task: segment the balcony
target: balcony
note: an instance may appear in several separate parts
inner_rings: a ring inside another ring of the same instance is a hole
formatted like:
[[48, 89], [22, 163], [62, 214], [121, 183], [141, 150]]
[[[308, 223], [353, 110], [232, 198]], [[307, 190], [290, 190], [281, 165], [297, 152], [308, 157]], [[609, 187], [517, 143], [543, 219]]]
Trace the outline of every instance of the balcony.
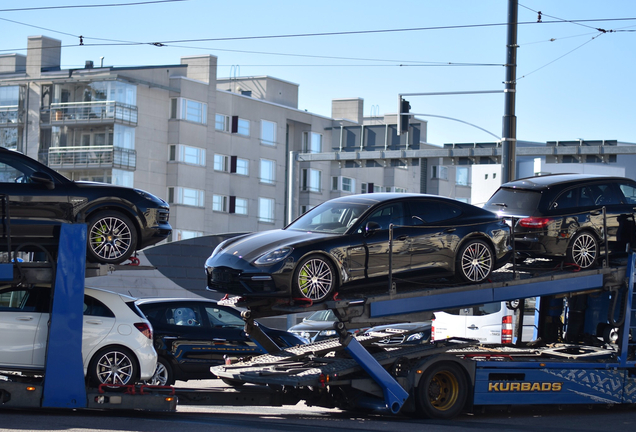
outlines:
[[100, 124], [99, 125], [118, 123], [130, 126], [137, 126], [138, 114], [137, 107], [113, 101], [95, 101], [93, 102], [82, 102], [52, 103], [49, 107], [41, 109], [40, 116], [40, 122], [42, 126], [79, 126]]
[[11, 106], [0, 106], [0, 127], [15, 127], [23, 124], [23, 120], [18, 105], [13, 105]]
[[136, 151], [119, 147], [111, 146], [77, 146], [75, 147], [50, 147], [48, 153], [48, 166], [53, 169], [59, 170], [96, 169], [100, 169], [117, 168], [129, 170], [134, 170], [136, 167]]

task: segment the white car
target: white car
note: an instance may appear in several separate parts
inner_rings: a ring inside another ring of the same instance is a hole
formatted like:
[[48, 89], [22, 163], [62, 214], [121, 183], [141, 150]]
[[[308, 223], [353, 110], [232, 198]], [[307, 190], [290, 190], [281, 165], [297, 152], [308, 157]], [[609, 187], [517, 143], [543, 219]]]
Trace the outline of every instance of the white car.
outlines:
[[[158, 356], [153, 346], [152, 327], [134, 303], [136, 299], [124, 295], [99, 289], [85, 288], [83, 320], [82, 354], [85, 375], [93, 385], [105, 384], [132, 384], [136, 382], [150, 379], [154, 373]], [[0, 369], [37, 373], [44, 370], [51, 295], [50, 287], [45, 285], [24, 287], [9, 287], [0, 290]]]

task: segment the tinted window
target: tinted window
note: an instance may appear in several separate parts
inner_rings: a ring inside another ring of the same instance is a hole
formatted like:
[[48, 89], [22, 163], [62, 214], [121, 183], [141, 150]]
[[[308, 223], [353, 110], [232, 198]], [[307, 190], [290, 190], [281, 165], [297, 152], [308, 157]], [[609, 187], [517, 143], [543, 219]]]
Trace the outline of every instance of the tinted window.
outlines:
[[505, 214], [531, 214], [538, 208], [541, 197], [541, 193], [537, 191], [519, 189], [505, 188], [500, 188], [489, 200], [483, 208], [496, 213], [501, 212]]
[[410, 202], [411, 215], [412, 215], [409, 225], [421, 225], [425, 223], [427, 224], [449, 220], [458, 217], [462, 214], [460, 208], [449, 203], [432, 200], [418, 200]]
[[205, 308], [208, 318], [212, 327], [234, 327], [243, 328], [245, 324], [244, 320], [238, 316], [225, 309], [210, 306]]
[[621, 184], [619, 185], [621, 192], [622, 192], [625, 199], [625, 203], [630, 204], [636, 204], [636, 189], [633, 185], [627, 184]]
[[[375, 222], [379, 224], [382, 229], [389, 229], [389, 224], [400, 225], [405, 225], [405, 215], [403, 203], [398, 202], [383, 206], [372, 212], [370, 216], [365, 220], [365, 224], [369, 222]], [[360, 228], [359, 232], [361, 232]]]
[[114, 318], [115, 316], [113, 312], [105, 305], [100, 301], [90, 296], [86, 295], [84, 297], [84, 315], [93, 316], [110, 317]]
[[23, 288], [4, 291], [0, 293], [0, 310], [7, 311], [40, 312], [47, 313], [50, 311], [50, 291], [47, 289], [40, 289], [37, 287], [26, 289]]
[[143, 304], [139, 306], [148, 319], [154, 324], [161, 325], [194, 326], [201, 326], [202, 321], [201, 318], [199, 308], [191, 305], [155, 305]]
[[493, 303], [484, 304], [480, 305], [476, 305], [472, 307], [457, 308], [445, 310], [443, 312], [453, 315], [470, 316], [483, 316], [493, 314], [499, 312], [501, 309], [501, 302], [495, 302]]

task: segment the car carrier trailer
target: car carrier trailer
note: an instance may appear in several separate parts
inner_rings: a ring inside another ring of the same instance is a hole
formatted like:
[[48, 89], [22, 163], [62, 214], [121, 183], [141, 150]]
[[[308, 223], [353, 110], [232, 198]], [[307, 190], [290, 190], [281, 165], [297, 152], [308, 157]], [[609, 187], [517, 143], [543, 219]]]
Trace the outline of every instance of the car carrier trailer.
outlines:
[[[0, 407], [33, 408], [176, 410], [177, 404], [278, 406], [295, 404], [302, 400], [312, 406], [363, 409], [393, 413], [412, 413], [434, 418], [449, 418], [478, 406], [544, 404], [636, 404], [636, 347], [634, 339], [636, 320], [634, 292], [634, 253], [622, 262], [583, 272], [562, 272], [525, 276], [515, 271], [493, 276], [495, 282], [473, 286], [413, 286], [393, 280], [387, 291], [337, 298], [315, 305], [267, 300], [229, 299], [225, 302], [246, 307], [246, 331], [269, 354], [243, 359], [228, 359], [228, 364], [211, 368], [216, 376], [255, 385], [219, 390], [145, 386], [86, 388], [81, 360], [82, 302], [85, 275], [95, 269], [85, 264], [86, 225], [81, 224], [63, 224], [60, 233], [60, 249], [55, 263], [0, 263], [0, 278], [6, 283], [36, 283], [55, 282], [45, 370], [43, 376], [36, 379], [10, 375], [0, 376]], [[486, 303], [515, 300], [534, 296], [541, 306], [537, 314], [538, 335], [546, 343], [540, 344], [518, 340], [516, 344], [480, 345], [477, 341], [457, 338], [427, 344], [392, 346], [380, 342], [395, 333], [389, 330], [354, 337], [346, 331], [347, 327], [427, 320], [437, 310]], [[281, 350], [253, 322], [255, 318], [331, 308], [338, 317], [339, 338]], [[575, 331], [581, 338], [562, 341], [551, 329], [561, 316], [568, 335]], [[563, 304], [564, 297], [572, 304], [563, 311], [554, 305]]]
[[[346, 409], [367, 409], [395, 413], [412, 413], [432, 418], [449, 418], [478, 406], [546, 404], [636, 404], [636, 314], [634, 294], [634, 264], [636, 256], [630, 252], [629, 257], [616, 265], [580, 272], [563, 272], [523, 279], [518, 273], [511, 279], [488, 284], [427, 289], [406, 286], [398, 290], [393, 284], [388, 293], [338, 300], [307, 306], [264, 300], [230, 299], [226, 302], [248, 307], [246, 330], [265, 347], [271, 343], [248, 324], [255, 317], [326, 308], [333, 309], [340, 320], [336, 325], [340, 338], [282, 350], [271, 349], [269, 354], [211, 368], [214, 374], [223, 378], [277, 388], [291, 399], [302, 399], [309, 405]], [[536, 315], [539, 340], [523, 342], [518, 338], [516, 344], [481, 345], [476, 340], [453, 338], [424, 345], [382, 346], [377, 340], [388, 337], [386, 333], [355, 337], [345, 331], [347, 326], [357, 327], [367, 324], [420, 320], [430, 316], [432, 311], [479, 304], [513, 300], [537, 296], [537, 303], [542, 305]], [[565, 341], [554, 329], [557, 319], [564, 327], [568, 337]], [[565, 310], [557, 307], [565, 297], [570, 301]]]

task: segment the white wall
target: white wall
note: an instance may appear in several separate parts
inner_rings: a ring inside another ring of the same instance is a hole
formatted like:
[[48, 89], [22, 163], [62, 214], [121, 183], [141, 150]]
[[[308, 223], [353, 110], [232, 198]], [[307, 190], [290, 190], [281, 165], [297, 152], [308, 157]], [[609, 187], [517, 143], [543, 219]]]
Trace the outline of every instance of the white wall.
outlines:
[[471, 199], [470, 203], [477, 206], [481, 206], [488, 200], [501, 184], [501, 164], [487, 164], [485, 165], [471, 165]]

